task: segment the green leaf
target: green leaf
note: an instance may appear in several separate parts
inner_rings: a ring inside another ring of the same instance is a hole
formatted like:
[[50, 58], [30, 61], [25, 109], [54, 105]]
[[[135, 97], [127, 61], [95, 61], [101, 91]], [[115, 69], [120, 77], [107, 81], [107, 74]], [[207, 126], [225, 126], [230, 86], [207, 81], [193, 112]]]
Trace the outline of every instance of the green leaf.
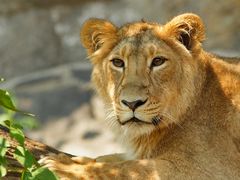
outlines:
[[39, 168], [32, 172], [32, 180], [58, 180], [58, 178], [53, 172], [46, 168], [42, 167]]
[[1, 82], [5, 81], [3, 77], [2, 79], [0, 76], [0, 82]]
[[11, 126], [10, 129], [10, 136], [18, 141], [18, 143], [22, 146], [24, 146], [24, 141], [25, 137], [21, 129], [17, 128]]
[[37, 163], [33, 155], [26, 149], [20, 146], [17, 146], [13, 155], [16, 160], [26, 168], [29, 168], [36, 163]]
[[27, 170], [26, 170], [22, 173], [21, 180], [32, 180], [32, 176], [31, 172], [30, 172]]
[[10, 145], [9, 142], [5, 139], [1, 137], [0, 138], [0, 157], [4, 157], [7, 151], [7, 148], [11, 146]]
[[5, 166], [2, 164], [0, 164], [0, 177], [4, 177], [7, 173], [7, 171], [6, 166]]
[[34, 115], [30, 113], [25, 112], [17, 109], [14, 104], [10, 96], [9, 92], [8, 92], [4, 90], [0, 89], [0, 105], [8, 109], [13, 111], [22, 113], [29, 116], [33, 116], [34, 118]]
[[17, 110], [11, 99], [10, 94], [8, 92], [1, 89], [0, 90], [0, 105], [1, 105], [6, 108], [11, 110], [15, 111]]

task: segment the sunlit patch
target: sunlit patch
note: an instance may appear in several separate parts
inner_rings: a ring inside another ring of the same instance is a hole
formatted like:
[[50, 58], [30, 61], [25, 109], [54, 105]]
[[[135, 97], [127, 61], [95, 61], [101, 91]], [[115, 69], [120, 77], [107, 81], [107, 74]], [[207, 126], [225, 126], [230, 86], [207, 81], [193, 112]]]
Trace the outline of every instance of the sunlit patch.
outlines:
[[[109, 94], [112, 100], [114, 99], [115, 87], [113, 84], [111, 85], [112, 84], [108, 85], [109, 89], [108, 87], [109, 91]], [[113, 102], [114, 104], [114, 101]]]
[[147, 160], [140, 160], [139, 163], [140, 165], [147, 166], [149, 163], [149, 161]]
[[119, 170], [117, 169], [112, 169], [114, 168], [110, 169], [110, 174], [115, 175], [113, 176], [118, 176], [119, 174]]

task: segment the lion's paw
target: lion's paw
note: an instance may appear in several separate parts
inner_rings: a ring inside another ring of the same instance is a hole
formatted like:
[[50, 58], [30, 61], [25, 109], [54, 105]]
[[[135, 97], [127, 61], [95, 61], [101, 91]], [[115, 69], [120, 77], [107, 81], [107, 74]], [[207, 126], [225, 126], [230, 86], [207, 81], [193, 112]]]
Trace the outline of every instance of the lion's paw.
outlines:
[[62, 179], [68, 180], [69, 179], [78, 179], [78, 177], [81, 177], [84, 173], [85, 175], [84, 166], [84, 165], [80, 163], [84, 163], [93, 161], [92, 159], [86, 158], [78, 158], [76, 157], [72, 158], [66, 155], [61, 153], [62, 154], [50, 154], [47, 156], [46, 156], [39, 160], [40, 165], [41, 165], [53, 171], [54, 172]]

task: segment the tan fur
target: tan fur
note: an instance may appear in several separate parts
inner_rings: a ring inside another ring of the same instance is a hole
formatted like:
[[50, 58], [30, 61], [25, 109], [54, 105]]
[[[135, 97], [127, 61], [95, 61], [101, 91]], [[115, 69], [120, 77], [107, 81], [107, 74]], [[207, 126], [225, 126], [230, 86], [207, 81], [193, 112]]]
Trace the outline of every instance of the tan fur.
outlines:
[[[188, 13], [175, 17], [165, 25], [147, 22], [139, 22], [128, 24], [118, 28], [108, 21], [96, 19], [91, 19], [85, 22], [81, 31], [81, 40], [86, 49], [93, 65], [92, 79], [96, 86], [97, 90], [104, 100], [106, 105], [107, 116], [106, 120], [119, 138], [126, 146], [127, 155], [111, 155], [100, 157], [95, 160], [81, 161], [63, 156], [51, 156], [44, 159], [44, 164], [54, 170], [64, 179], [171, 179], [240, 179], [240, 67], [236, 59], [224, 59], [206, 52], [201, 48], [201, 43], [204, 39], [204, 27], [200, 18], [196, 15]], [[133, 116], [133, 112], [121, 103], [123, 99], [128, 101], [143, 100], [147, 99], [146, 103], [135, 110], [134, 116], [146, 122], [142, 124], [131, 122], [121, 125]], [[168, 59], [164, 64], [158, 67], [151, 68], [150, 64], [155, 56], [163, 56]], [[115, 58], [124, 60], [125, 67], [121, 69], [113, 66], [111, 60]], [[156, 125], [151, 124], [155, 117], [161, 117], [161, 121]]]

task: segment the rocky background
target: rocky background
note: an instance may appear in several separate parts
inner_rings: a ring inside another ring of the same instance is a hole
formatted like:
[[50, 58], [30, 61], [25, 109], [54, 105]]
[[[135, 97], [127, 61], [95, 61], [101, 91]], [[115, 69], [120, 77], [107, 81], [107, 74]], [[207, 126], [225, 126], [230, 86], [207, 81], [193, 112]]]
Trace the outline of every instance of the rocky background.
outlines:
[[79, 30], [83, 22], [90, 17], [106, 18], [118, 25], [143, 18], [146, 20], [164, 23], [176, 15], [186, 12], [194, 12], [201, 16], [206, 25], [207, 37], [204, 48], [212, 52], [228, 56], [240, 56], [240, 0], [222, 0], [214, 1], [204, 0], [198, 1], [190, 0], [101, 0], [37, 0], [0, 0], [0, 76], [8, 80], [0, 85], [0, 88], [9, 89], [16, 97], [18, 107], [35, 114], [40, 123], [39, 129], [27, 131], [28, 136], [70, 153], [78, 155], [95, 156], [115, 152], [123, 152], [122, 146], [115, 139], [111, 132], [107, 130], [104, 121], [103, 105], [92, 89], [90, 81], [91, 66], [86, 58], [86, 54], [79, 41]]

